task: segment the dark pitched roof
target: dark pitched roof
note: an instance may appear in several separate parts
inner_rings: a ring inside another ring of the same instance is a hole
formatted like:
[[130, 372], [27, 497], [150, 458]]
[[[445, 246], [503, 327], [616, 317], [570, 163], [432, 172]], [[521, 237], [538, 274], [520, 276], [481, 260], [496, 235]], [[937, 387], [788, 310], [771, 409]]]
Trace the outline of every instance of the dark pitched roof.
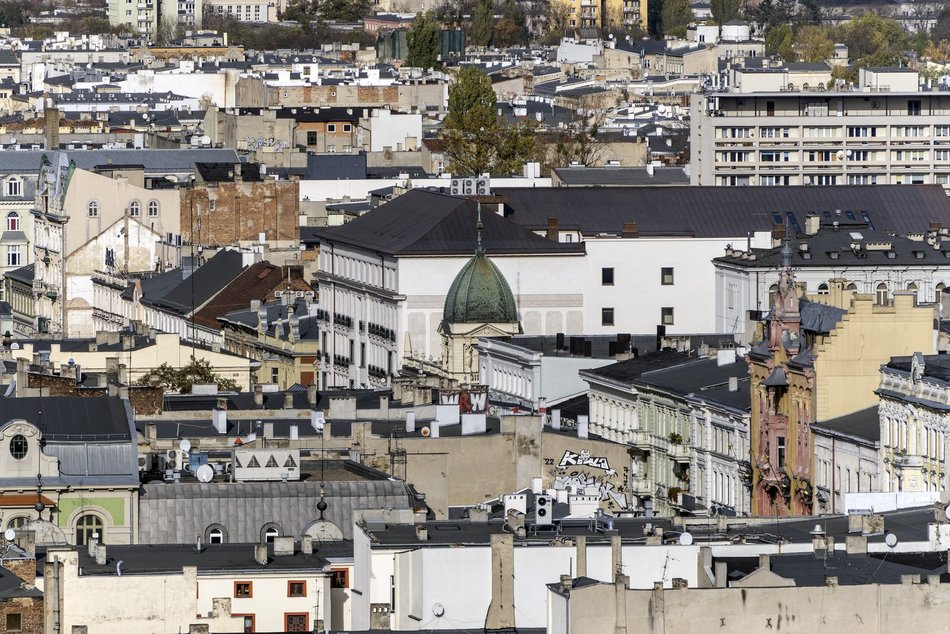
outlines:
[[45, 439], [91, 440], [97, 438], [107, 438], [111, 440], [128, 440], [131, 436], [128, 416], [122, 400], [117, 397], [85, 397], [63, 396], [61, 397], [14, 397], [0, 398], [0, 424], [4, 424], [14, 419], [24, 419], [38, 427]]
[[800, 300], [799, 309], [801, 320], [801, 327], [807, 331], [818, 333], [830, 333], [841, 319], [848, 311], [842, 308], [810, 301], [804, 300]]
[[27, 284], [32, 284], [34, 280], [35, 270], [35, 264], [32, 264], [7, 272], [5, 276]]
[[880, 422], [877, 405], [842, 416], [816, 423], [812, 427], [819, 432], [825, 431], [837, 434], [861, 438], [875, 443], [880, 441]]
[[[341, 226], [328, 228], [315, 228], [310, 231], [301, 230], [301, 239], [305, 242], [339, 242], [401, 256], [438, 254], [443, 255], [475, 254], [477, 205], [474, 201], [421, 189], [414, 189]], [[487, 210], [482, 212], [483, 240], [488, 255], [529, 253], [572, 254], [583, 253], [584, 245], [552, 242], [510, 222], [504, 218]]]
[[551, 169], [565, 186], [632, 186], [655, 185], [683, 185], [688, 184], [689, 178], [682, 167], [654, 167], [651, 174], [647, 167], [604, 167], [592, 168], [571, 166]]
[[691, 358], [688, 353], [666, 349], [597, 368], [581, 371], [581, 376], [585, 375], [614, 381], [631, 385], [646, 372], [662, 369], [688, 362]]
[[202, 308], [194, 316], [195, 321], [213, 328], [220, 328], [218, 318], [227, 313], [248, 307], [250, 301], [255, 299], [265, 301], [272, 296], [272, 292], [285, 278], [282, 268], [267, 262], [259, 262], [250, 266], [242, 272], [217, 294]]
[[[657, 388], [679, 395], [698, 398], [711, 403], [720, 404], [736, 410], [747, 411], [751, 408], [748, 367], [741, 359], [720, 366], [715, 358], [705, 358], [692, 361], [671, 367], [642, 373], [639, 378], [634, 380], [634, 384]], [[738, 378], [738, 391], [729, 391], [729, 378]]]
[[933, 185], [823, 187], [799, 186], [776, 188], [754, 187], [639, 187], [555, 189], [525, 188], [498, 189], [493, 193], [507, 198], [507, 218], [517, 224], [538, 231], [546, 229], [548, 217], [557, 217], [561, 227], [579, 228], [584, 234], [621, 233], [624, 223], [636, 221], [640, 235], [671, 235], [705, 237], [744, 237], [751, 231], [766, 231], [788, 219], [792, 226], [803, 222], [807, 214], [839, 209], [865, 210], [876, 229], [906, 234], [925, 230], [933, 220], [950, 227], [950, 202], [942, 187]]
[[150, 303], [159, 308], [182, 314], [189, 314], [193, 308], [200, 308], [240, 274], [243, 268], [243, 258], [241, 253], [231, 250], [222, 250], [200, 267], [188, 278], [182, 281], [162, 296], [147, 300], [143, 295], [143, 303]]

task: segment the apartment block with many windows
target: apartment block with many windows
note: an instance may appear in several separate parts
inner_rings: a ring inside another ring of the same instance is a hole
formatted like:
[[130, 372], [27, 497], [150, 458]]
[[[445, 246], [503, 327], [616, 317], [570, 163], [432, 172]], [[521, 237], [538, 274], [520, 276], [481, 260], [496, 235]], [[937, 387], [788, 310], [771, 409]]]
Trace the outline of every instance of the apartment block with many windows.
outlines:
[[950, 185], [950, 92], [920, 91], [917, 72], [907, 69], [861, 69], [858, 90], [829, 90], [826, 85], [790, 90], [780, 84], [782, 75], [777, 73], [773, 87], [767, 82], [755, 82], [760, 91], [693, 94], [691, 105], [692, 185], [728, 186], [932, 184]]

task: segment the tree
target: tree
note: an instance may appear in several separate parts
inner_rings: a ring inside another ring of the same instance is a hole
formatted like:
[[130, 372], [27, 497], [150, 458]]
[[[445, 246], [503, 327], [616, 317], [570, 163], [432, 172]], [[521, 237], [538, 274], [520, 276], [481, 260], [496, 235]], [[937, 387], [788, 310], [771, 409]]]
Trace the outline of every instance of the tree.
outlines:
[[569, 27], [570, 13], [571, 7], [563, 0], [552, 0], [547, 7], [545, 15], [545, 29], [542, 38], [542, 42], [549, 45], [558, 43]]
[[834, 43], [829, 37], [826, 30], [820, 26], [804, 25], [799, 27], [794, 36], [794, 49], [800, 61], [809, 62], [820, 62], [832, 57], [834, 50]]
[[493, 9], [492, 0], [479, 0], [475, 10], [475, 13], [471, 29], [471, 41], [473, 45], [483, 47], [487, 46], [491, 43], [493, 28]]
[[849, 54], [856, 67], [875, 66], [893, 66], [903, 60], [903, 53], [907, 46], [908, 34], [898, 22], [875, 14], [867, 13], [851, 19], [833, 30], [831, 34], [835, 41], [848, 45]]
[[689, 0], [663, 0], [662, 6], [661, 17], [662, 28], [665, 35], [670, 35], [678, 37], [685, 37], [687, 26], [693, 18], [692, 12], [690, 7]]
[[780, 24], [766, 30], [765, 41], [765, 47], [766, 55], [777, 55], [783, 59], [787, 60], [791, 60], [795, 59], [795, 54], [793, 46], [794, 38], [793, 32], [791, 26], [787, 24]]
[[424, 14], [417, 14], [412, 26], [407, 35], [408, 54], [406, 61], [407, 65], [412, 67], [429, 68], [437, 67], [439, 63], [438, 59], [439, 51], [439, 26], [432, 11], [428, 11]]
[[930, 33], [932, 41], [938, 44], [943, 41], [950, 41], [950, 6], [945, 6], [938, 15], [936, 22]]
[[711, 10], [713, 19], [719, 26], [737, 18], [739, 14], [740, 4], [740, 0], [711, 0]]
[[592, 108], [583, 108], [571, 126], [571, 131], [560, 138], [555, 147], [555, 156], [554, 161], [557, 166], [565, 166], [575, 163], [588, 167], [596, 166], [605, 147], [605, 142], [601, 135], [601, 129], [605, 118], [602, 110], [598, 111]]
[[334, 21], [355, 22], [360, 20], [370, 12], [370, 0], [320, 0], [319, 7], [320, 16], [325, 20]]
[[493, 40], [496, 46], [503, 47], [513, 46], [519, 42], [519, 30], [517, 25], [511, 20], [507, 18], [502, 18], [496, 24], [494, 29]]
[[152, 377], [157, 378], [158, 384], [168, 391], [176, 391], [183, 394], [190, 393], [194, 384], [216, 384], [221, 391], [230, 391], [239, 392], [240, 388], [235, 381], [221, 377], [214, 372], [210, 362], [205, 359], [197, 359], [192, 355], [189, 365], [177, 368], [165, 363], [147, 373], [138, 380], [135, 384], [147, 386], [152, 384]]
[[507, 174], [519, 171], [525, 161], [536, 160], [539, 154], [533, 127], [529, 124], [506, 125], [496, 111], [496, 98], [489, 78], [476, 67], [466, 66], [459, 71], [453, 84], [449, 90], [449, 112], [445, 119], [441, 133], [451, 173], [465, 176], [486, 173]]

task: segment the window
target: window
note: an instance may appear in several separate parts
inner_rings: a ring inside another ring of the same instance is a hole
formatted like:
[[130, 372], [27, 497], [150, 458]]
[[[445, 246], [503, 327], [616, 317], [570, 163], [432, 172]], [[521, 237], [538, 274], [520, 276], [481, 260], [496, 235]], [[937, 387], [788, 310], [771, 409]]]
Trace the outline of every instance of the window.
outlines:
[[922, 102], [918, 98], [913, 100], [908, 100], [907, 112], [908, 116], [921, 116]]
[[7, 266], [20, 266], [21, 262], [21, 249], [20, 245], [9, 245], [7, 248]]
[[220, 544], [225, 543], [225, 534], [222, 528], [215, 527], [210, 529], [207, 533], [207, 542], [211, 544]]
[[614, 308], [602, 308], [602, 326], [614, 326]]
[[828, 295], [829, 293], [829, 288], [827, 284], [825, 283], [820, 283], [817, 290], [818, 295]]
[[759, 184], [765, 186], [788, 186], [790, 183], [790, 179], [788, 175], [761, 175], [759, 178]]
[[276, 538], [280, 536], [279, 530], [274, 527], [270, 527], [265, 529], [263, 536], [263, 543], [273, 543]]
[[255, 632], [255, 621], [256, 617], [252, 614], [232, 614], [232, 616], [241, 618], [243, 627], [242, 632], [247, 633], [251, 633]]
[[950, 125], [936, 125], [934, 131], [935, 136], [940, 137], [950, 137]]
[[138, 217], [140, 214], [140, 203], [137, 201], [130, 201], [128, 209], [129, 215], [133, 217]]
[[335, 133], [336, 131], [336, 125], [334, 124], [328, 124], [327, 127], [327, 132], [330, 133]]
[[785, 127], [781, 128], [777, 127], [765, 127], [761, 128], [761, 138], [789, 138], [789, 128]]
[[609, 284], [610, 286], [614, 285], [614, 268], [610, 267], [602, 268], [602, 285], [608, 286]]
[[344, 124], [343, 127], [343, 131], [346, 132], [351, 132], [352, 128], [351, 124]]
[[15, 529], [22, 528], [28, 525], [31, 521], [29, 517], [25, 516], [17, 516], [9, 520], [6, 527], [8, 529]]
[[17, 212], [10, 212], [7, 216], [7, 231], [20, 231], [20, 218]]
[[159, 204], [157, 200], [153, 200], [148, 203], [148, 217], [157, 217], [159, 214]]
[[103, 531], [103, 522], [98, 516], [91, 514], [82, 515], [75, 523], [76, 537], [76, 545], [87, 545], [93, 537], [97, 537], [102, 543]]
[[10, 452], [13, 458], [19, 460], [23, 459], [27, 455], [28, 449], [28, 444], [26, 439], [23, 435], [17, 434], [10, 440]]
[[785, 465], [785, 459], [786, 451], [785, 438], [781, 436], [776, 437], [776, 463], [775, 467], [778, 469], [782, 469]]
[[674, 311], [673, 307], [661, 307], [661, 323], [664, 325], [674, 325]]
[[888, 289], [886, 283], [879, 283], [876, 288], [876, 303], [883, 306], [888, 304]]
[[6, 616], [6, 632], [18, 632], [22, 630], [22, 621], [21, 614], [17, 613], [8, 613]]
[[674, 269], [671, 267], [661, 267], [661, 285], [674, 285]]
[[296, 614], [285, 614], [285, 632], [304, 632], [308, 631], [308, 613], [298, 613]]
[[18, 197], [22, 195], [22, 184], [20, 180], [16, 178], [11, 178], [6, 182], [5, 193], [6, 197]]
[[234, 581], [234, 598], [253, 598], [253, 583], [249, 581]]
[[360, 367], [365, 369], [366, 365], [366, 344], [361, 342], [360, 345]]
[[942, 294], [945, 288], [945, 284], [941, 283], [938, 283], [935, 288], [934, 301], [936, 302], [940, 302], [942, 298]]
[[94, 218], [99, 216], [99, 203], [95, 201], [89, 202], [87, 207], [88, 217]]
[[770, 150], [761, 152], [760, 160], [763, 162], [790, 162], [790, 152], [786, 151], [779, 151]]
[[914, 302], [916, 306], [918, 295], [918, 287], [916, 283], [910, 282], [907, 286], [907, 290], [913, 292]]
[[349, 573], [348, 569], [331, 569], [331, 588], [340, 589], [349, 588]]
[[312, 146], [317, 144], [317, 131], [307, 131], [307, 145]]
[[288, 597], [306, 597], [306, 581], [297, 581], [293, 580], [288, 582]]
[[273, 367], [271, 371], [271, 382], [274, 383], [278, 383], [279, 381], [279, 368], [275, 367]]

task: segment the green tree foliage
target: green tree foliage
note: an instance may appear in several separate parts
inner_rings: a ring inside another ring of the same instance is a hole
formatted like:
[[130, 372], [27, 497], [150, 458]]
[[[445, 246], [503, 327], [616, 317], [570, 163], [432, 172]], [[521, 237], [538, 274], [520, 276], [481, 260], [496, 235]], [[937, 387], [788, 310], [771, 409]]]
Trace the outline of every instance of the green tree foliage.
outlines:
[[688, 24], [692, 21], [693, 17], [689, 2], [689, 0], [663, 0], [661, 15], [662, 29], [664, 34], [679, 37], [685, 37]]
[[320, 15], [324, 20], [333, 21], [354, 22], [360, 20], [370, 12], [370, 0], [320, 0], [318, 7]]
[[492, 0], [479, 0], [475, 10], [475, 14], [472, 24], [470, 36], [471, 43], [475, 46], [488, 46], [491, 42], [493, 31], [493, 7]]
[[713, 19], [717, 24], [721, 25], [737, 18], [739, 14], [740, 6], [740, 0], [711, 0], [711, 10]]
[[412, 26], [407, 35], [407, 41], [408, 53], [406, 61], [408, 66], [424, 68], [433, 68], [439, 65], [438, 57], [439, 51], [439, 26], [432, 11], [428, 11], [424, 14], [417, 14]]
[[792, 22], [795, 16], [795, 0], [761, 0], [756, 8], [751, 12], [750, 16], [766, 33], [773, 28]]
[[520, 3], [513, 0], [507, 0], [504, 5], [502, 13], [502, 21], [506, 21], [504, 27], [500, 30], [497, 24], [493, 35], [498, 46], [506, 46], [497, 41], [498, 36], [506, 37], [513, 31], [515, 36], [510, 45], [520, 44], [525, 45], [529, 43], [530, 36], [528, 28], [528, 17], [526, 9]]
[[544, 44], [552, 45], [557, 44], [564, 35], [569, 26], [570, 12], [570, 6], [563, 0], [551, 0], [546, 9], [544, 21], [545, 29], [541, 39]]
[[586, 167], [592, 167], [597, 165], [605, 145], [601, 130], [604, 120], [603, 112], [592, 109], [583, 109], [583, 113], [576, 118], [571, 127], [571, 131], [561, 136], [554, 148], [554, 166], [567, 166], [573, 163], [577, 163]]
[[495, 95], [489, 78], [476, 67], [466, 66], [458, 72], [456, 80], [449, 90], [449, 109], [441, 133], [452, 173], [464, 176], [486, 173], [505, 174], [519, 172], [523, 163], [532, 160], [537, 160], [539, 153], [533, 127], [529, 124], [506, 125], [497, 112]]
[[801, 25], [795, 33], [793, 47], [798, 60], [806, 62], [820, 62], [830, 58], [834, 52], [834, 43], [830, 38], [826, 29], [816, 25]]
[[180, 368], [176, 368], [166, 363], [152, 370], [138, 380], [135, 384], [147, 386], [151, 385], [152, 377], [156, 377], [160, 386], [169, 392], [190, 393], [192, 388], [193, 384], [216, 384], [221, 391], [230, 391], [239, 392], [240, 388], [235, 381], [221, 377], [214, 373], [211, 363], [204, 359], [196, 359], [193, 355], [189, 364]]
[[0, 26], [15, 28], [19, 27], [27, 23], [30, 13], [29, 6], [23, 2], [0, 2]]
[[765, 47], [766, 55], [777, 55], [787, 60], [794, 60], [795, 58], [793, 30], [789, 24], [778, 24], [778, 25], [767, 28], [765, 38]]
[[846, 44], [854, 67], [875, 66], [889, 66], [896, 65], [903, 60], [903, 55], [908, 43], [908, 35], [901, 25], [894, 20], [882, 17], [876, 14], [867, 13], [854, 18], [832, 30], [831, 35], [834, 40]]

